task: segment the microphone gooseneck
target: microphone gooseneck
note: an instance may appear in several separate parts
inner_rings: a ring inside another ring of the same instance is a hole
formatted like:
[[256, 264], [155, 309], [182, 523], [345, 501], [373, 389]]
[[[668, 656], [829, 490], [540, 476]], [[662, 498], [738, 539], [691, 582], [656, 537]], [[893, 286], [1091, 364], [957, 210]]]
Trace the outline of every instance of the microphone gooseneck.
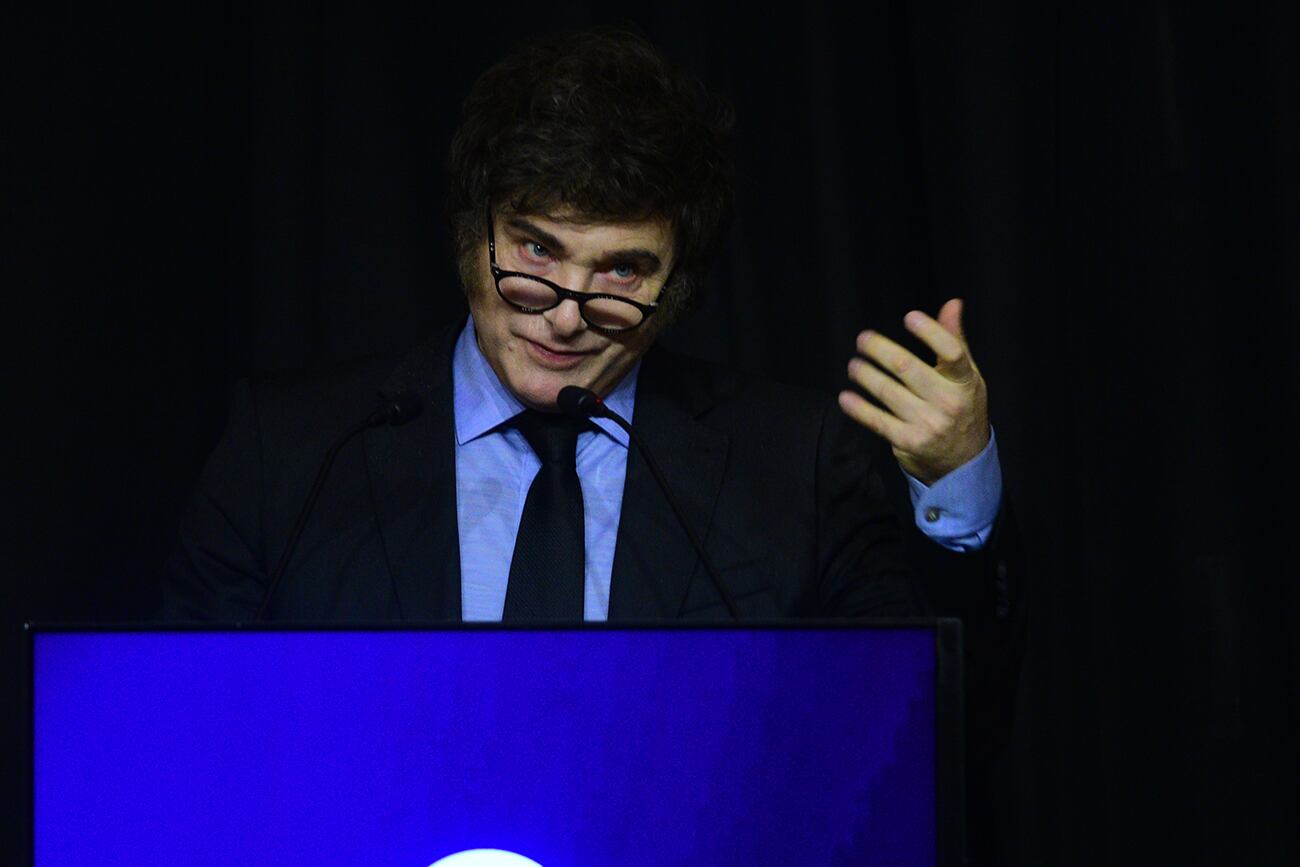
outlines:
[[285, 573], [322, 488], [337, 455], [347, 443], [359, 434], [368, 429], [385, 425], [394, 426], [405, 424], [418, 416], [423, 408], [423, 402], [417, 393], [407, 391], [391, 398], [385, 396], [380, 406], [361, 423], [348, 430], [332, 444], [318, 470], [307, 498], [298, 515], [286, 546], [270, 578], [261, 603], [254, 618], [255, 622], [263, 620], [275, 592]]
[[603, 417], [613, 421], [628, 434], [630, 441], [634, 443], [705, 568], [714, 586], [733, 620], [739, 621], [740, 617], [735, 602], [684, 515], [672, 493], [658, 465], [647, 448], [635, 434], [630, 424], [611, 409], [592, 391], [578, 386], [570, 385], [562, 388], [557, 396], [556, 405], [562, 413], [577, 418]]

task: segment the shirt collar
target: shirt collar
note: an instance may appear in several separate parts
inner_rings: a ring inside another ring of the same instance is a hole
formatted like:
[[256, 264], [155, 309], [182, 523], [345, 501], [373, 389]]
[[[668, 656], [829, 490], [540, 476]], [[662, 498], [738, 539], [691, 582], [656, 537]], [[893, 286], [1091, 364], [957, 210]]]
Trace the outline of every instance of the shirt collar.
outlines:
[[[453, 405], [457, 444], [462, 445], [489, 433], [526, 408], [501, 382], [478, 347], [472, 315], [457, 340], [453, 355]], [[612, 410], [631, 423], [634, 409], [636, 385], [641, 363], [639, 359], [603, 402]], [[591, 419], [597, 427], [626, 449], [630, 443], [625, 431], [609, 419]]]

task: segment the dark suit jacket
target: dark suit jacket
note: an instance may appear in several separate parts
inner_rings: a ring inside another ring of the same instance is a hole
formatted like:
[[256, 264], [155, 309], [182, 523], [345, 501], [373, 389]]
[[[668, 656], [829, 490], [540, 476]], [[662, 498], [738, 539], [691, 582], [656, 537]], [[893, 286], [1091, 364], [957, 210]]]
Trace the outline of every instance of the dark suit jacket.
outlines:
[[[379, 360], [321, 376], [237, 388], [227, 432], [211, 458], [182, 524], [180, 546], [166, 568], [166, 614], [170, 619], [247, 620], [254, 615], [324, 454], [340, 434], [373, 411], [380, 395], [414, 391], [425, 400], [422, 414], [404, 426], [372, 428], [340, 453], [269, 610], [270, 619], [309, 621], [443, 621], [460, 619], [460, 576], [453, 443], [451, 355], [456, 333], [449, 330], [395, 362]], [[942, 574], [963, 587], [956, 594], [994, 617], [1011, 602], [1000, 549], [976, 555], [953, 554], [920, 537], [908, 516], [901, 524], [881, 478], [899, 471], [865, 432], [842, 417], [834, 403], [800, 390], [758, 381], [653, 349], [644, 359], [633, 428], [659, 461], [687, 517], [747, 618], [916, 615], [932, 610], [913, 574]], [[610, 620], [726, 617], [720, 598], [636, 449], [631, 450], [611, 582]]]
[[[965, 623], [969, 690], [1004, 693], [1013, 685], [1024, 632], [1018, 561], [1010, 515], [1000, 515], [992, 544], [977, 554], [955, 554], [924, 538], [913, 524], [901, 473], [882, 443], [843, 417], [832, 400], [653, 350], [645, 358], [638, 385], [633, 427], [661, 464], [679, 502], [746, 619], [939, 615], [960, 616]], [[255, 614], [324, 454], [340, 434], [372, 412], [380, 395], [415, 391], [425, 400], [422, 415], [402, 426], [369, 429], [340, 453], [269, 609], [271, 620], [317, 622], [458, 621], [461, 611], [451, 368], [454, 329], [434, 338], [396, 362], [378, 360], [326, 375], [237, 387], [228, 430], [209, 461], [182, 524], [179, 547], [165, 569], [165, 619], [247, 621]], [[726, 619], [721, 599], [637, 450], [630, 451], [611, 582], [610, 620]], [[1009, 694], [991, 704], [1010, 710]]]

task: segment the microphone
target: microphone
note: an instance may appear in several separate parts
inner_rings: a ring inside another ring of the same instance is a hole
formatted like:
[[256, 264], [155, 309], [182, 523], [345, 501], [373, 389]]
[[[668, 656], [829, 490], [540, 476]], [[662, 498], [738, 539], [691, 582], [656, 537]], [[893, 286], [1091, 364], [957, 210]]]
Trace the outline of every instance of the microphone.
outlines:
[[311, 512], [337, 455], [346, 444], [365, 430], [386, 425], [395, 426], [403, 425], [417, 417], [423, 409], [423, 402], [418, 394], [408, 391], [393, 397], [384, 396], [381, 405], [361, 423], [345, 432], [329, 449], [316, 475], [308, 496], [298, 515], [286, 546], [272, 574], [254, 620], [262, 621], [275, 592], [292, 558]]
[[[590, 417], [607, 417], [622, 421], [612, 411], [608, 410], [604, 403], [593, 391], [577, 386], [569, 385], [561, 388], [557, 396], [557, 406], [562, 413], [571, 417], [579, 419], [586, 419]], [[623, 426], [627, 430], [625, 422]]]
[[715, 588], [720, 595], [732, 619], [736, 621], [740, 620], [735, 602], [703, 548], [672, 494], [660, 469], [647, 448], [634, 433], [630, 424], [611, 409], [591, 390], [579, 386], [569, 385], [560, 389], [556, 399], [557, 407], [561, 412], [571, 417], [584, 420], [593, 417], [607, 418], [613, 421], [628, 434], [630, 441], [635, 444], [705, 568]]

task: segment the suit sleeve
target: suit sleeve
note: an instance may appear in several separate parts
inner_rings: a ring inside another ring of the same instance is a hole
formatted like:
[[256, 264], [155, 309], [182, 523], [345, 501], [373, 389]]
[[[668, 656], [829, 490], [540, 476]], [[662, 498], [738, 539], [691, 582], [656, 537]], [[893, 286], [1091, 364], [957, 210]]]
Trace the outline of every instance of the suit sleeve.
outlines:
[[190, 502], [181, 519], [178, 543], [164, 569], [161, 619], [168, 621], [247, 621], [255, 615], [266, 586], [267, 572], [261, 538], [263, 471], [259, 426], [253, 396], [246, 381], [235, 386], [227, 429], [205, 467]]
[[903, 617], [924, 615], [928, 612], [907, 562], [899, 520], [879, 472], [878, 454], [864, 429], [849, 422], [833, 405], [823, 411], [818, 447], [816, 486], [818, 574], [818, 615], [836, 617]]
[[918, 529], [904, 475], [884, 442], [845, 418], [833, 405], [823, 419], [818, 471], [819, 549], [822, 553], [823, 614], [848, 617], [929, 616], [956, 618], [962, 620], [969, 757], [976, 765], [1001, 748], [1009, 737], [1018, 680], [1026, 645], [1027, 599], [1023, 552], [1009, 496], [1004, 495], [989, 541], [979, 550], [962, 552], [945, 548]]

